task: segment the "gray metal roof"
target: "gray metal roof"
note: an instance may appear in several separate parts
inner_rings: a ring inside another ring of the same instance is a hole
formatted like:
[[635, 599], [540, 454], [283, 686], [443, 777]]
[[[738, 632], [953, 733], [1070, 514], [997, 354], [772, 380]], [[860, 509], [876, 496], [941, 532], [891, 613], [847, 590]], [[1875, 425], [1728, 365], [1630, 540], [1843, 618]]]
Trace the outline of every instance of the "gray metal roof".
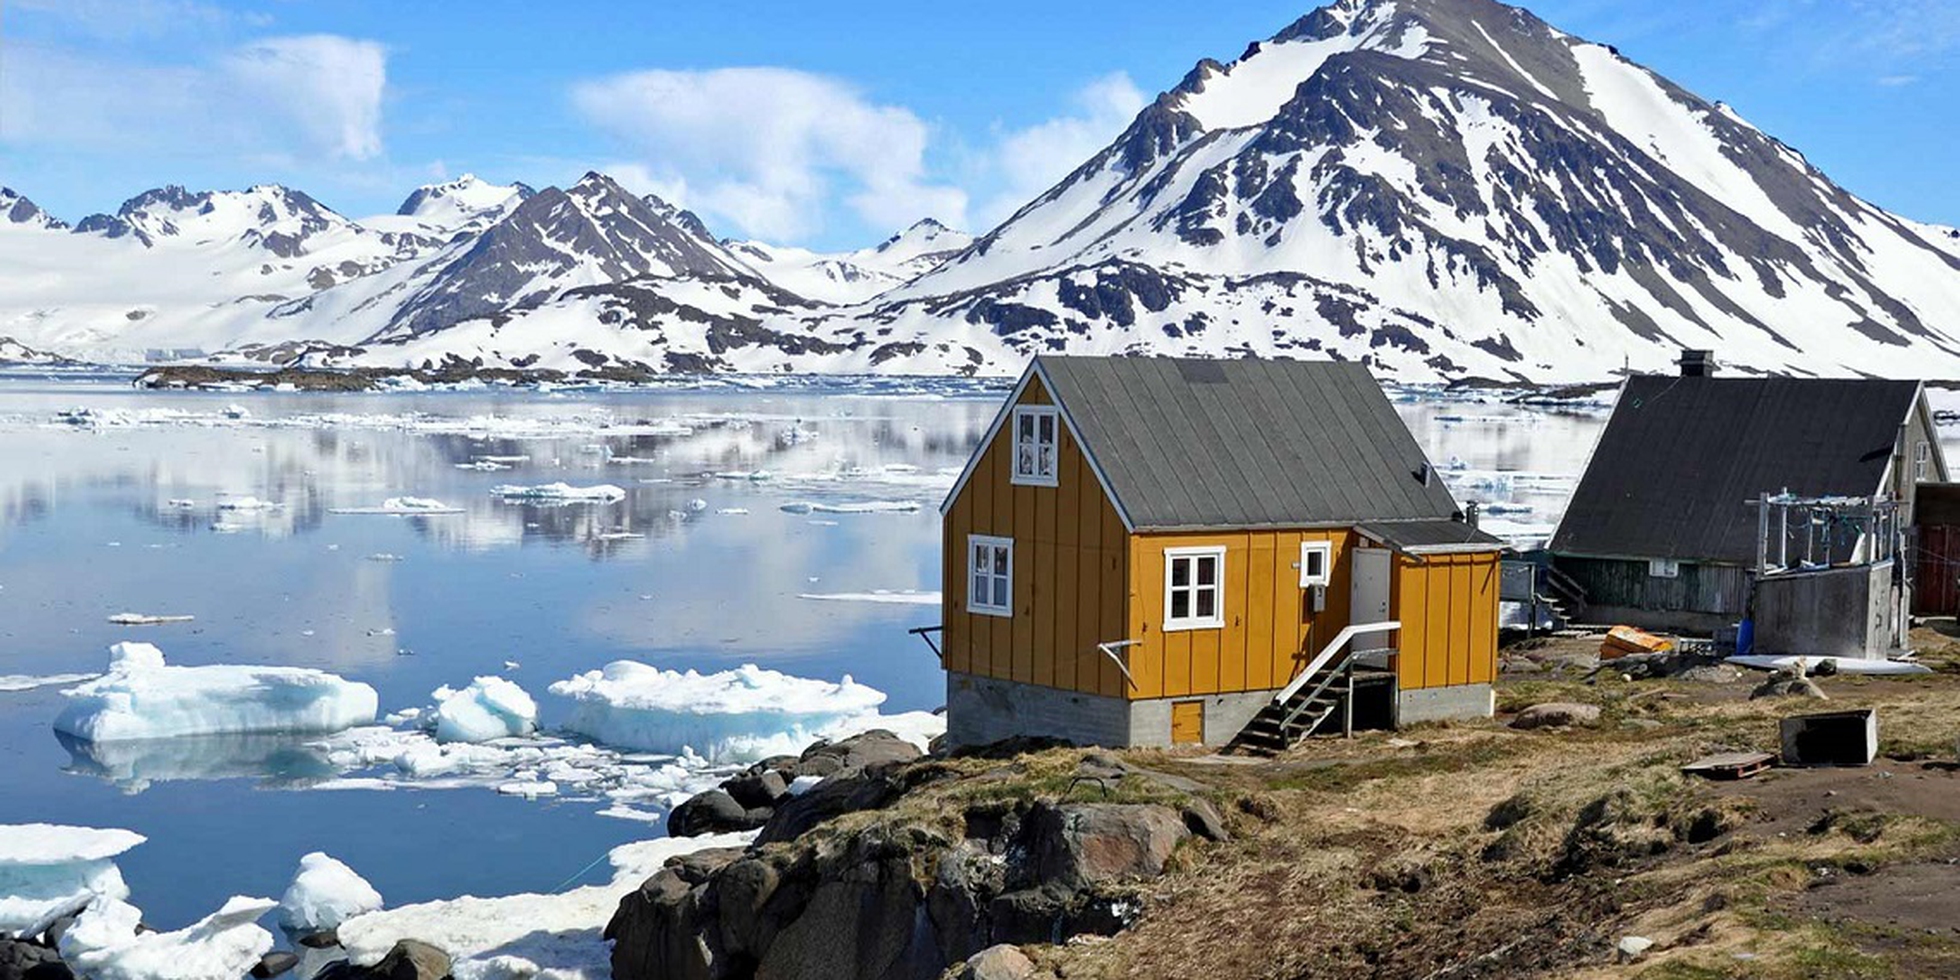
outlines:
[[1320, 361], [1043, 357], [1034, 366], [1061, 404], [1116, 501], [1135, 529], [1212, 529], [1342, 524], [1389, 520], [1448, 519], [1458, 508], [1437, 474], [1424, 481], [1427, 459], [1367, 368], [1357, 363]]
[[1788, 490], [1803, 496], [1867, 496], [1879, 493], [1901, 429], [1918, 403], [1919, 382], [1886, 380], [1642, 376], [1629, 379], [1549, 547], [1554, 553], [1607, 558], [1662, 558], [1750, 564], [1756, 559], [1757, 513], [1744, 503], [1764, 492]]
[[1416, 553], [1432, 551], [1502, 550], [1507, 546], [1502, 539], [1457, 520], [1432, 519], [1407, 521], [1369, 522], [1359, 527], [1363, 534], [1389, 545], [1394, 549]]

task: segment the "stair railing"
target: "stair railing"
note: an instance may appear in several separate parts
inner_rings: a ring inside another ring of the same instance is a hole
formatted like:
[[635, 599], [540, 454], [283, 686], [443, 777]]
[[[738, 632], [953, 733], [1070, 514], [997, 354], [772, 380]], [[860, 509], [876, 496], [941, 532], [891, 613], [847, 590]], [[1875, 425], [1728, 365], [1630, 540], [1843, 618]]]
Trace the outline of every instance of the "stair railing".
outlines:
[[1391, 632], [1400, 629], [1400, 621], [1384, 621], [1372, 623], [1351, 625], [1345, 628], [1284, 688], [1274, 696], [1273, 701], [1281, 705], [1290, 700], [1350, 642], [1356, 637], [1374, 633]]
[[[1275, 696], [1274, 701], [1283, 711], [1280, 723], [1280, 736], [1289, 739], [1288, 730], [1301, 714], [1337, 681], [1346, 680], [1347, 698], [1345, 708], [1344, 732], [1351, 733], [1352, 723], [1353, 675], [1354, 660], [1352, 656], [1344, 658], [1331, 670], [1325, 669], [1332, 659], [1357, 636], [1400, 629], [1399, 621], [1385, 621], [1376, 623], [1352, 625], [1342, 630], [1298, 676]], [[1318, 674], [1324, 674], [1311, 692], [1290, 708], [1285, 707]]]

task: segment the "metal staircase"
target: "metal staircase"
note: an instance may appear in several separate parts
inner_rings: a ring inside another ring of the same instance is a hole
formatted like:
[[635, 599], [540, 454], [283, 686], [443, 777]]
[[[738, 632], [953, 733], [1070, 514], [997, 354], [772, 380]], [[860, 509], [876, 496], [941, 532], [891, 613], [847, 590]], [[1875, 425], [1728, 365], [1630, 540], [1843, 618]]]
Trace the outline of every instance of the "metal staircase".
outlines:
[[1356, 657], [1346, 649], [1354, 637], [1399, 629], [1399, 621], [1391, 621], [1348, 626], [1322, 652], [1246, 724], [1225, 749], [1246, 754], [1272, 754], [1283, 751], [1324, 729], [1338, 717], [1342, 734], [1352, 734]]

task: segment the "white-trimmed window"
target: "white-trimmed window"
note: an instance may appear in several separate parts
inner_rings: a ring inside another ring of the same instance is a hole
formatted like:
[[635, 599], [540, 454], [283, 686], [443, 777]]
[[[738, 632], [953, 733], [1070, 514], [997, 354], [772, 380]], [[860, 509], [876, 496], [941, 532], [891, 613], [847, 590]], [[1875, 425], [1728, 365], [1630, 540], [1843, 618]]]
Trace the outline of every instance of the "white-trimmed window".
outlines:
[[1680, 561], [1673, 559], [1660, 559], [1649, 559], [1649, 576], [1656, 578], [1666, 578], [1671, 579], [1679, 577], [1680, 569]]
[[1013, 436], [1014, 464], [1012, 483], [1017, 485], [1058, 486], [1058, 443], [1059, 411], [1053, 406], [1022, 406], [1015, 409], [1013, 415]]
[[1923, 482], [1929, 480], [1932, 474], [1931, 463], [1931, 443], [1927, 441], [1922, 441], [1915, 444], [1914, 472], [1916, 482]]
[[1168, 631], [1217, 628], [1224, 626], [1222, 581], [1225, 547], [1167, 548], [1164, 629]]
[[971, 612], [1004, 617], [1011, 616], [1013, 557], [1013, 539], [980, 535], [970, 535], [969, 540], [969, 578], [968, 607]]
[[1303, 541], [1301, 545], [1299, 565], [1300, 573], [1300, 587], [1305, 588], [1329, 585], [1331, 580], [1332, 546], [1331, 541]]

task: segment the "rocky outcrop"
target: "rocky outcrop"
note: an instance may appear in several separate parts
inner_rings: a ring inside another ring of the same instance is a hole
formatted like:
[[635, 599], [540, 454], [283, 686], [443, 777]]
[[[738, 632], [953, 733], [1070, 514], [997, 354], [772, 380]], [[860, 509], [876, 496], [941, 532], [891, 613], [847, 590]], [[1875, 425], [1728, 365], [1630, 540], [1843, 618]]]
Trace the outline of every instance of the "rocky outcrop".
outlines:
[[54, 949], [38, 943], [0, 937], [0, 980], [73, 980], [73, 974]]
[[[742, 773], [676, 807], [667, 820], [670, 836], [681, 837], [764, 828], [763, 841], [791, 840], [829, 817], [848, 812], [883, 807], [906, 788], [893, 767], [920, 758], [923, 753], [916, 746], [885, 730], [872, 730], [840, 741], [816, 743], [798, 756], [778, 756], [758, 762]], [[821, 777], [825, 781], [801, 796], [791, 796], [789, 785], [801, 777]]]
[[1184, 815], [1171, 807], [1150, 803], [994, 802], [971, 805], [951, 822], [885, 815], [847, 833], [808, 833], [809, 828], [843, 814], [887, 806], [909, 790], [936, 780], [934, 765], [885, 761], [841, 771], [777, 810], [757, 846], [746, 853], [715, 851], [677, 859], [623, 899], [605, 934], [615, 943], [612, 963], [615, 980], [758, 978], [932, 978], [1001, 943], [1048, 943], [1081, 934], [1113, 935], [1136, 915], [1135, 884], [1161, 874], [1177, 845], [1191, 835]]

